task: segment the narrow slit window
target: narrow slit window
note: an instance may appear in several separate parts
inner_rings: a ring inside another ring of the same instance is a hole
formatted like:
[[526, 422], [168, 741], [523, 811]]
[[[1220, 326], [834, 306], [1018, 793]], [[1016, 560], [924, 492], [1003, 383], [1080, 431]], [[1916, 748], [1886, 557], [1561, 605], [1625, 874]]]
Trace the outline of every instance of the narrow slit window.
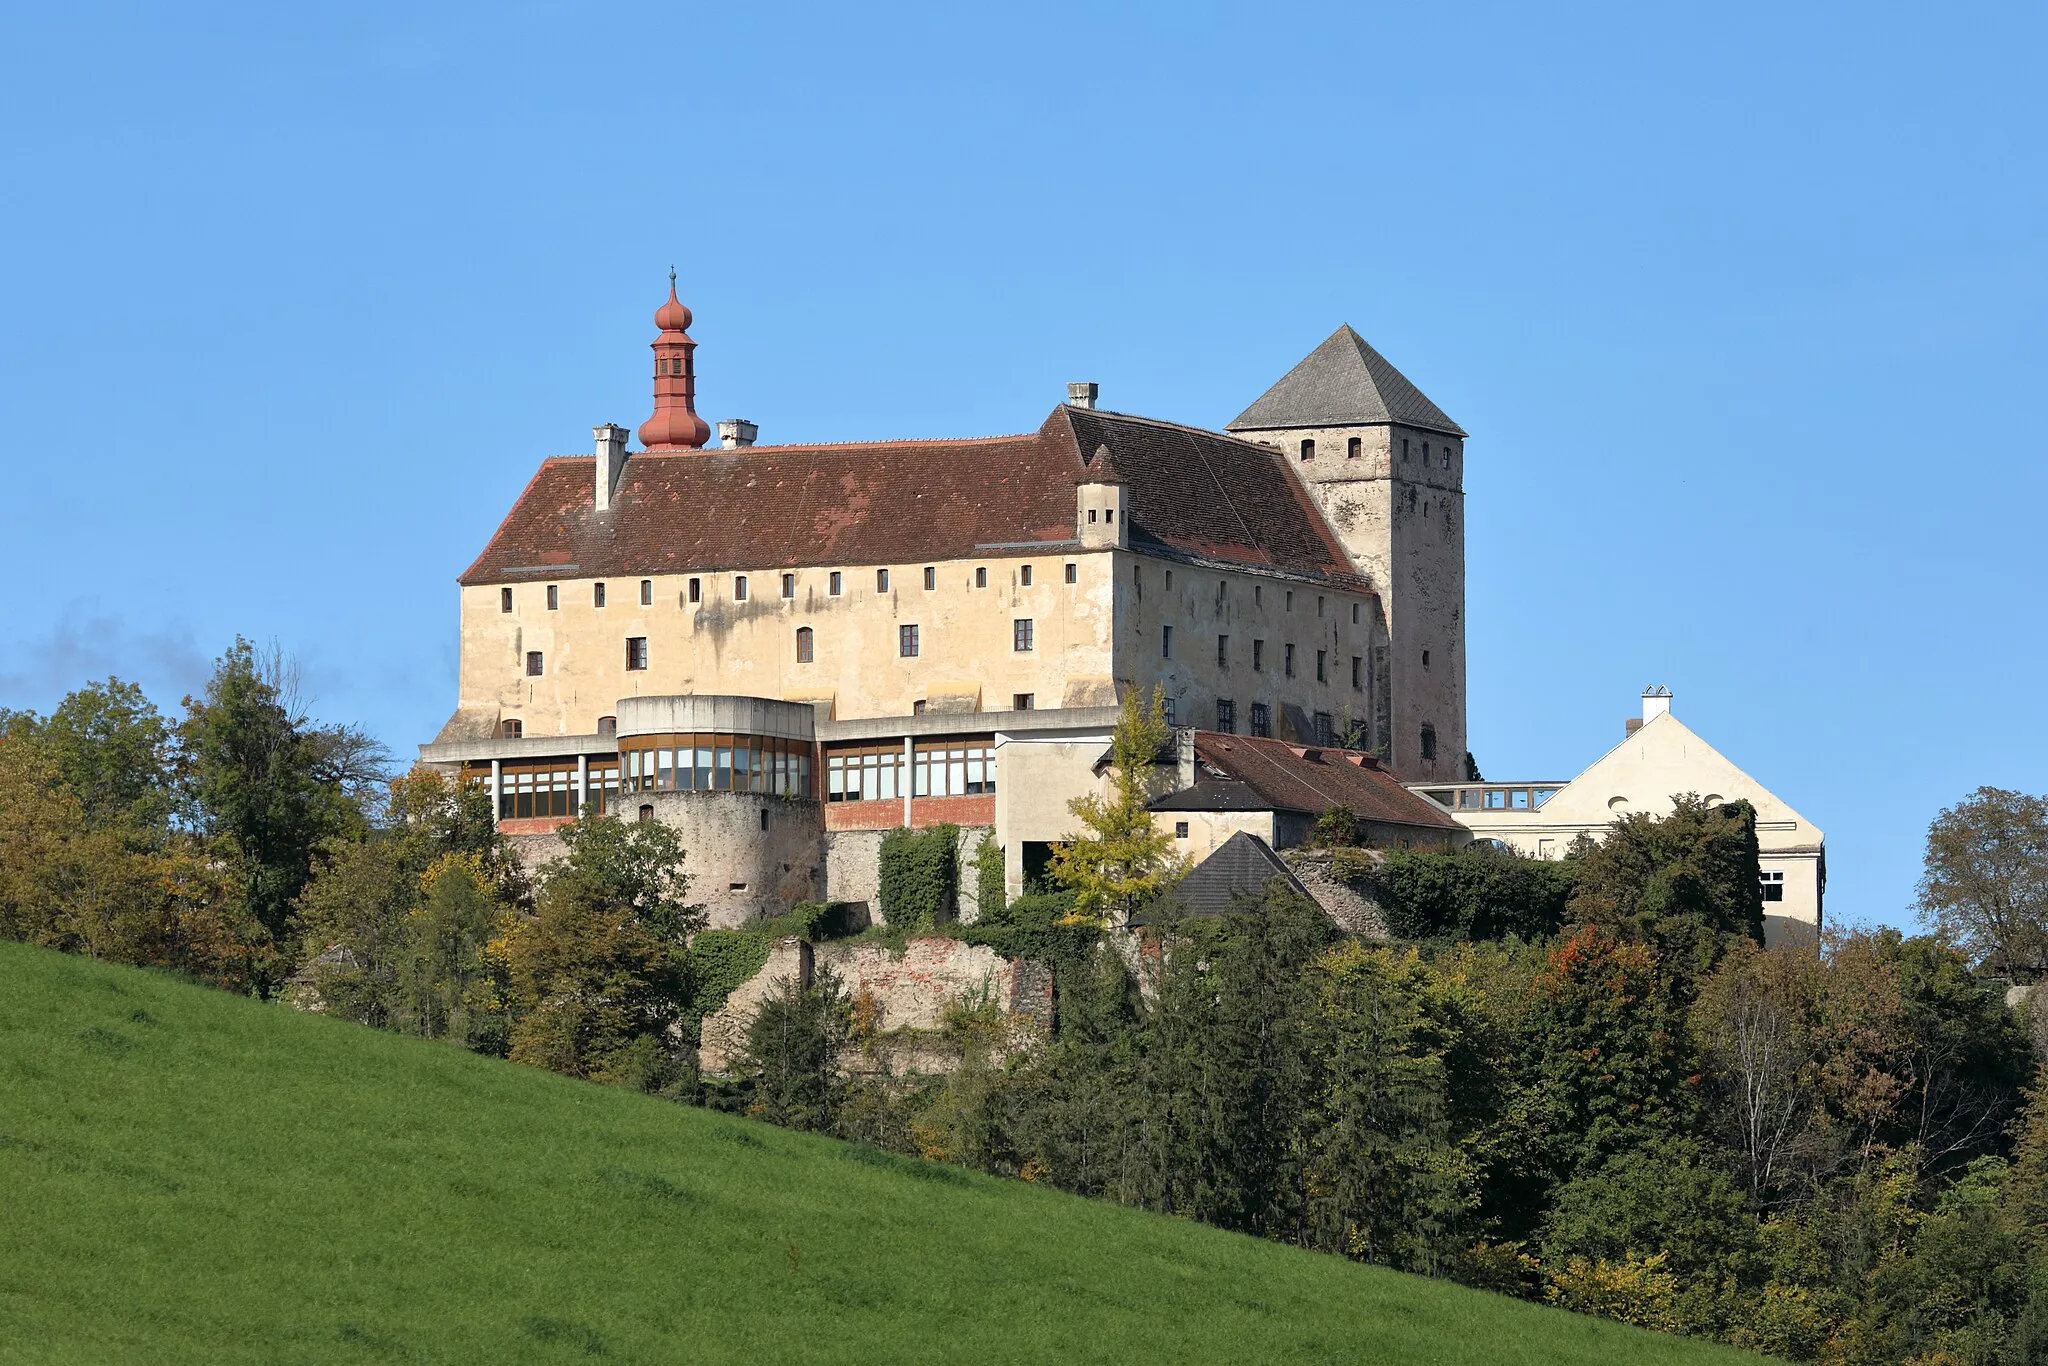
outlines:
[[546, 589], [546, 605], [548, 611], [559, 610], [559, 585], [549, 584]]
[[606, 583], [596, 581], [593, 585], [593, 607], [602, 609], [606, 604]]
[[1033, 566], [1027, 564], [1020, 567], [1020, 586], [1032, 586], [1033, 580]]
[[977, 567], [975, 571], [975, 588], [984, 590], [987, 586], [987, 571], [986, 567]]
[[1217, 639], [1217, 667], [1221, 669], [1228, 669], [1228, 650], [1229, 636], [1225, 634], [1220, 634]]
[[513, 612], [513, 590], [509, 587], [503, 587], [501, 591], [500, 600], [501, 612], [508, 613]]
[[1236, 721], [1234, 700], [1220, 698], [1216, 703], [1216, 727], [1219, 732], [1227, 734], [1235, 732]]
[[639, 586], [640, 600], [641, 605], [653, 605], [653, 581], [649, 579], [642, 579]]
[[734, 597], [737, 602], [747, 600], [748, 594], [748, 581], [746, 576], [735, 576], [734, 583]]
[[936, 587], [936, 570], [934, 566], [926, 566], [923, 571], [923, 586], [926, 591], [934, 591]]
[[791, 599], [795, 598], [796, 582], [796, 575], [792, 573], [783, 573], [780, 577], [781, 597], [785, 599]]
[[843, 579], [841, 571], [832, 571], [829, 576], [828, 587], [828, 594], [835, 596], [841, 595], [843, 588]]
[[1162, 658], [1171, 659], [1173, 647], [1173, 627], [1168, 624], [1162, 626]]
[[1316, 681], [1320, 683], [1327, 682], [1326, 669], [1327, 651], [1319, 649], [1316, 653]]
[[889, 570], [884, 568], [876, 570], [876, 591], [885, 593], [889, 591]]
[[1255, 673], [1263, 670], [1263, 652], [1264, 644], [1263, 640], [1254, 639], [1252, 646], [1251, 666]]
[[1295, 647], [1291, 642], [1283, 646], [1283, 675], [1290, 678], [1295, 676]]
[[700, 603], [702, 599], [702, 588], [701, 579], [693, 577], [689, 579], [687, 587], [687, 601], [693, 604]]

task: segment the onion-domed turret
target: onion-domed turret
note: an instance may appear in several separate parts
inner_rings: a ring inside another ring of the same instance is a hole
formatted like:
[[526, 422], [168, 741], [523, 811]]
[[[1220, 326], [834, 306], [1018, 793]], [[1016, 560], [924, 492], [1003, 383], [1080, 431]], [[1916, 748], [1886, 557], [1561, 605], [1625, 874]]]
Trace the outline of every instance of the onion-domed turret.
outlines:
[[703, 448], [710, 435], [708, 424], [695, 412], [694, 343], [686, 331], [692, 320], [691, 311], [677, 299], [674, 270], [670, 270], [671, 294], [654, 315], [661, 334], [650, 345], [655, 354], [654, 414], [639, 427], [639, 436], [646, 450]]

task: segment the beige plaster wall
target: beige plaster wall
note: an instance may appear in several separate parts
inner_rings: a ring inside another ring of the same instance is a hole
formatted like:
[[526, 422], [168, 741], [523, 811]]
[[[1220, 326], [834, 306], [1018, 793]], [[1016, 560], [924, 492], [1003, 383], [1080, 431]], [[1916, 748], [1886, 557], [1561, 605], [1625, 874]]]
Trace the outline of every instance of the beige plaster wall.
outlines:
[[[1318, 710], [1331, 712], [1341, 736], [1349, 719], [1369, 720], [1372, 712], [1369, 676], [1375, 632], [1375, 597], [1343, 592], [1310, 581], [1167, 562], [1121, 551], [1116, 556], [1116, 677], [1148, 688], [1157, 683], [1174, 702], [1176, 724], [1215, 729], [1217, 699], [1236, 702], [1236, 731], [1249, 734], [1251, 704], [1264, 701], [1273, 711], [1273, 735], [1282, 735], [1282, 704], [1293, 703], [1311, 718]], [[1173, 656], [1163, 655], [1164, 625], [1174, 626]], [[1362, 660], [1359, 688], [1350, 686], [1352, 657]], [[1253, 642], [1264, 641], [1261, 669], [1252, 669]], [[1293, 677], [1285, 672], [1286, 645], [1296, 646]], [[1326, 652], [1325, 678], [1316, 680], [1316, 651]], [[1223, 664], [1218, 663], [1218, 636], [1229, 637]]]
[[1006, 895], [1019, 896], [1024, 888], [1024, 843], [1057, 841], [1077, 831], [1078, 823], [1069, 812], [1069, 803], [1080, 796], [1106, 792], [1106, 780], [1093, 774], [1093, 766], [1110, 744], [1111, 732], [1106, 729], [1051, 738], [998, 735], [996, 751], [999, 775], [996, 799], [996, 827], [1005, 849]]
[[[1174, 850], [1192, 866], [1205, 859], [1236, 833], [1243, 832], [1257, 836], [1271, 847], [1278, 848], [1275, 813], [1268, 811], [1234, 812], [1165, 812], [1154, 813], [1154, 827], [1167, 835], [1176, 835]], [[1175, 834], [1180, 823], [1186, 823], [1190, 832], [1183, 839]]]
[[[460, 703], [522, 720], [525, 736], [590, 733], [622, 696], [713, 693], [831, 702], [831, 717], [909, 715], [919, 701], [936, 710], [1008, 710], [1016, 693], [1032, 693], [1039, 707], [1110, 702], [1113, 552], [1069, 550], [1065, 553], [936, 563], [934, 590], [923, 589], [923, 565], [891, 565], [889, 591], [877, 591], [876, 565], [841, 567], [842, 593], [829, 594], [830, 568], [757, 568], [652, 578], [652, 604], [640, 604], [640, 578], [606, 579], [607, 606], [595, 607], [593, 578], [556, 579], [559, 608], [546, 609], [547, 580], [513, 585], [513, 611], [500, 611], [500, 584], [461, 589]], [[626, 670], [625, 641], [639, 635], [648, 639], [648, 669]], [[796, 663], [796, 630], [803, 625], [814, 631], [814, 663]], [[919, 625], [919, 656], [900, 656], [898, 626]], [[1033, 620], [1033, 649], [1014, 650], [1013, 621]], [[543, 675], [525, 675], [527, 651], [543, 653]], [[783, 572], [796, 575], [795, 597], [780, 597]], [[700, 602], [687, 602], [690, 579], [700, 580]], [[1065, 583], [1064, 566], [1076, 564], [1078, 583]], [[736, 578], [747, 578], [747, 598], [736, 597]], [[977, 569], [987, 570], [987, 587], [974, 587]], [[1026, 564], [1034, 571], [1030, 587], [1021, 582]]]

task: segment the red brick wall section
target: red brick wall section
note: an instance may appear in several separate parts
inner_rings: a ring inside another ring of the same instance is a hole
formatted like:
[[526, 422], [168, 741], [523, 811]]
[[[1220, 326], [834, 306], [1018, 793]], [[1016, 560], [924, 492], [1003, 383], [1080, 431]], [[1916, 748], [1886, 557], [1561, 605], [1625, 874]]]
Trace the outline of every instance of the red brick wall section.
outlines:
[[498, 832], [505, 835], [541, 835], [554, 833], [573, 819], [567, 816], [551, 817], [501, 819], [497, 824]]
[[[967, 826], [992, 826], [995, 821], [995, 796], [988, 795], [917, 798], [912, 801], [912, 826], [917, 829], [944, 822]], [[825, 829], [837, 831], [891, 829], [902, 825], [903, 805], [900, 798], [849, 803], [826, 803], [825, 808]]]

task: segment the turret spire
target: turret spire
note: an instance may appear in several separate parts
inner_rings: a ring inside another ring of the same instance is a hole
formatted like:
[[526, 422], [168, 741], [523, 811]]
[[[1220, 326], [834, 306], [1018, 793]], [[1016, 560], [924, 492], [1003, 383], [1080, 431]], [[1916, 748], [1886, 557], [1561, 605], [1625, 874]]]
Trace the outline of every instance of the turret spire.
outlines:
[[676, 274], [673, 265], [670, 272], [671, 290], [667, 300], [654, 315], [660, 334], [650, 345], [655, 354], [654, 413], [639, 429], [639, 437], [647, 450], [702, 448], [710, 436], [708, 425], [695, 411], [694, 341], [687, 333], [693, 314], [678, 299], [675, 286]]

